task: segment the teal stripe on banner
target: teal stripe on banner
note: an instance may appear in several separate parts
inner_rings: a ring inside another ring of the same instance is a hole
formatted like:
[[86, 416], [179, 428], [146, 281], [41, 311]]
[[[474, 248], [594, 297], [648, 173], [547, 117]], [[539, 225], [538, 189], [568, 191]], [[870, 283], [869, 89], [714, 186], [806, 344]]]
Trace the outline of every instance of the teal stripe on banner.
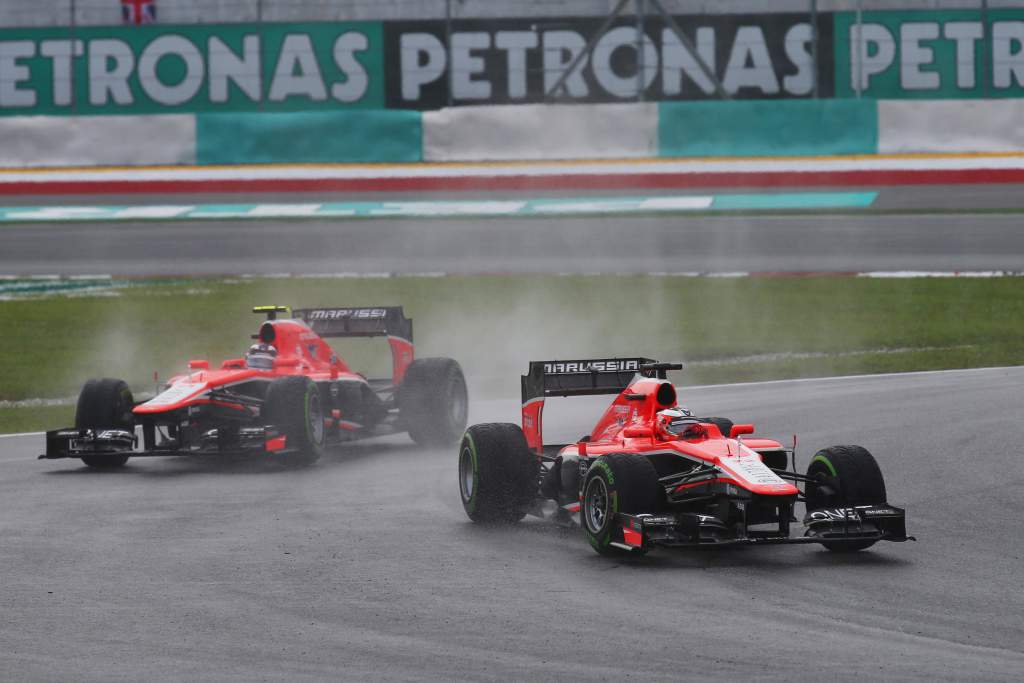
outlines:
[[760, 100], [697, 102], [659, 102], [659, 157], [795, 156], [850, 154], [876, 154], [878, 145], [878, 121], [877, 106], [875, 100]]
[[417, 162], [422, 160], [422, 118], [420, 112], [403, 110], [342, 110], [333, 112], [257, 113], [201, 113], [196, 115], [197, 163], [201, 165], [271, 163]]

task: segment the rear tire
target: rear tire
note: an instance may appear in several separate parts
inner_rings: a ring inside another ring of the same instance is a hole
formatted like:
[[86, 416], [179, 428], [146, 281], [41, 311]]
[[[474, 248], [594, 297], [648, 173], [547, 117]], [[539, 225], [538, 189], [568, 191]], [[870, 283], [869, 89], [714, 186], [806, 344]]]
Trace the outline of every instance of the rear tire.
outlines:
[[622, 528], [614, 521], [617, 513], [641, 514], [654, 512], [657, 506], [659, 490], [659, 479], [653, 464], [645, 457], [620, 452], [598, 457], [590, 467], [585, 478], [580, 515], [581, 526], [588, 541], [597, 553], [609, 556], [620, 555], [628, 552], [611, 545], [612, 541], [623, 543]]
[[[853, 445], [827, 447], [818, 451], [812, 459], [807, 470], [808, 478], [818, 480], [822, 485], [807, 485], [805, 494], [807, 510], [870, 504], [886, 504], [886, 490], [883, 476], [877, 462], [870, 452], [862, 447]], [[834, 552], [853, 552], [867, 548], [877, 542], [872, 540], [853, 543], [822, 543], [826, 548]]]
[[[76, 429], [120, 429], [134, 431], [135, 427], [132, 410], [134, 405], [133, 396], [127, 384], [122, 380], [111, 378], [100, 378], [87, 381], [80, 393], [76, 407], [75, 424]], [[123, 466], [131, 455], [125, 454], [114, 455], [97, 455], [81, 456], [82, 460], [87, 466], [98, 469], [111, 469]]]
[[455, 360], [448, 358], [425, 358], [416, 360], [408, 367], [399, 390], [399, 407], [400, 415], [410, 436], [418, 445], [431, 447], [454, 445], [466, 428], [468, 413], [468, 397], [465, 379], [461, 368]]
[[310, 378], [303, 376], [289, 376], [275, 379], [268, 387], [262, 413], [264, 423], [277, 427], [286, 438], [286, 447], [296, 449], [289, 458], [301, 464], [309, 464], [314, 462], [323, 454], [325, 438], [325, 429], [323, 409], [320, 393], [316, 385]]
[[517, 522], [525, 516], [525, 508], [538, 496], [539, 457], [530, 451], [520, 426], [508, 423], [490, 423], [471, 426], [464, 434], [459, 451], [459, 488], [464, 509], [471, 520], [478, 523], [509, 524]]

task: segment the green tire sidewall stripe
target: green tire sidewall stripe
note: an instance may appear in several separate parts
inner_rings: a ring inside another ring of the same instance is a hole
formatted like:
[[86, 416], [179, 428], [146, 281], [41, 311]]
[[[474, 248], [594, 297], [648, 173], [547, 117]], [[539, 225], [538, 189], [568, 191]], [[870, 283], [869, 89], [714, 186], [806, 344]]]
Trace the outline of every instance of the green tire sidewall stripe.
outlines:
[[308, 442], [312, 446], [317, 446], [321, 445], [315, 440], [315, 431], [312, 424], [310, 411], [312, 400], [312, 392], [317, 390], [315, 384], [308, 384], [306, 388], [304, 406], [305, 428]]
[[811, 464], [819, 462], [823, 463], [825, 467], [829, 470], [833, 477], [838, 477], [838, 475], [835, 468], [828, 458], [823, 455], [819, 454], [812, 457]]
[[[602, 549], [608, 546], [611, 541], [612, 522], [619, 509], [618, 492], [614, 488], [614, 476], [608, 463], [603, 460], [599, 460], [592, 466], [605, 473], [610, 511], [608, 525], [600, 538], [590, 531], [589, 527], [584, 520], [580, 519], [588, 540], [595, 548]], [[581, 509], [581, 516], [585, 511]]]

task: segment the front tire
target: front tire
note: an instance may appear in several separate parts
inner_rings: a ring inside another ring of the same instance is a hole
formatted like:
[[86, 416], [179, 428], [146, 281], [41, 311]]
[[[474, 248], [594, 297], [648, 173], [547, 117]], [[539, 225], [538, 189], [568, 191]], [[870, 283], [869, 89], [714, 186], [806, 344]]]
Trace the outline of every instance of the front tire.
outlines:
[[459, 488], [464, 509], [471, 520], [480, 523], [516, 523], [525, 516], [525, 508], [538, 495], [539, 459], [528, 447], [522, 431], [518, 425], [507, 423], [491, 423], [471, 426], [464, 434], [459, 451]]
[[323, 409], [319, 390], [310, 378], [303, 376], [289, 376], [275, 379], [268, 387], [262, 413], [264, 422], [277, 428], [286, 436], [286, 446], [295, 450], [292, 459], [303, 464], [314, 463], [323, 454], [325, 439], [325, 429]]
[[466, 428], [468, 413], [468, 395], [465, 379], [461, 368], [455, 360], [448, 358], [424, 358], [415, 360], [407, 369], [399, 391], [399, 407], [400, 415], [410, 436], [417, 444], [428, 447], [449, 446], [455, 444]]
[[[818, 509], [846, 507], [858, 505], [886, 503], [886, 489], [883, 476], [877, 462], [870, 452], [862, 447], [854, 445], [841, 445], [822, 449], [815, 454], [806, 470], [808, 478], [817, 481], [817, 485], [807, 484], [805, 494], [807, 511]], [[854, 552], [872, 546], [877, 541], [871, 540], [852, 543], [822, 543], [826, 548], [834, 552]]]
[[[80, 392], [76, 408], [75, 425], [76, 429], [91, 429], [95, 430], [114, 429], [134, 431], [135, 427], [133, 413], [134, 402], [132, 392], [124, 381], [112, 378], [90, 379]], [[129, 459], [129, 454], [82, 455], [81, 460], [89, 467], [99, 469], [111, 469], [123, 466]]]
[[596, 552], [603, 555], [617, 555], [627, 552], [610, 544], [613, 542], [623, 543], [622, 530], [615, 520], [617, 513], [637, 514], [654, 512], [658, 501], [659, 479], [653, 464], [645, 457], [620, 452], [598, 457], [588, 470], [583, 487], [583, 497], [580, 511], [582, 528], [587, 539]]

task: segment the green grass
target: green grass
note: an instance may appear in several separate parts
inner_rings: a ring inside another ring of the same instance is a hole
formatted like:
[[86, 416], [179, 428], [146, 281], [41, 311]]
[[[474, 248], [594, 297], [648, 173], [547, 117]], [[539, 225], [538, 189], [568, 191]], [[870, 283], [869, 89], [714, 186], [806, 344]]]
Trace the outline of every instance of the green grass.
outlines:
[[[433, 278], [196, 280], [187, 282], [148, 283], [117, 290], [118, 296], [51, 297], [0, 301], [0, 401], [76, 396], [84, 380], [97, 376], [122, 376], [139, 393], [152, 388], [154, 370], [163, 378], [182, 370], [189, 358], [208, 358], [214, 363], [243, 354], [260, 319], [248, 311], [252, 305], [278, 303], [298, 306], [403, 305], [414, 320], [418, 355], [451, 355], [462, 362], [472, 385], [509, 396], [518, 395], [518, 378], [529, 360], [634, 354], [691, 363], [676, 379], [683, 384], [1019, 364], [1024, 361], [1024, 278], [964, 279], [860, 279], [843, 277], [740, 279], [627, 276], [561, 277], [482, 276]], [[74, 405], [44, 408], [0, 407], [0, 431], [23, 431], [62, 426], [70, 420]], [[340, 352], [369, 374], [387, 374], [386, 343], [338, 344]]]

